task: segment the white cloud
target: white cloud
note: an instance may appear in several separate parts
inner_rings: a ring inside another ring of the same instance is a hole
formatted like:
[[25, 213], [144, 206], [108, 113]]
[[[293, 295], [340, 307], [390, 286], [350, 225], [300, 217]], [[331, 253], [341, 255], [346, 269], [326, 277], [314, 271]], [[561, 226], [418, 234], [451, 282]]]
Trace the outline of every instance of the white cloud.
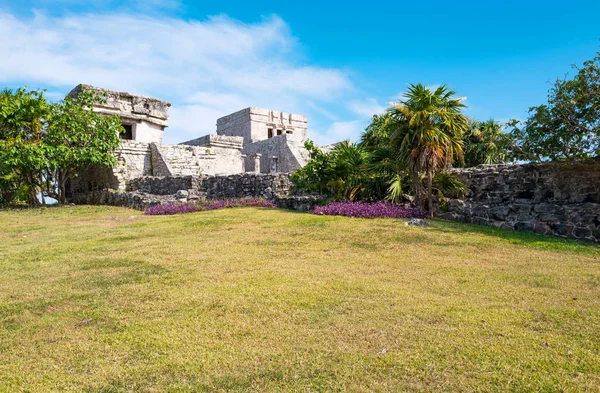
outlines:
[[364, 121], [360, 120], [355, 120], [353, 121], [335, 122], [323, 133], [317, 133], [314, 137], [316, 143], [320, 145], [327, 145], [348, 139], [352, 141], [356, 141], [358, 140], [366, 125]]
[[[32, 18], [17, 17], [0, 10], [0, 84], [26, 81], [29, 86], [37, 84], [55, 91], [66, 91], [80, 83], [152, 96], [172, 101], [170, 127], [165, 135], [166, 142], [176, 142], [214, 132], [217, 117], [250, 106], [263, 106], [295, 113], [330, 113], [325, 107], [343, 94], [350, 94], [354, 89], [344, 71], [307, 64], [302, 55], [302, 48], [283, 20], [276, 16], [266, 18], [259, 23], [247, 24], [222, 16], [212, 17], [205, 21], [189, 21], [173, 18], [157, 18], [127, 14], [90, 14], [55, 17], [36, 12]], [[167, 0], [153, 0], [154, 5], [177, 6], [180, 2]], [[335, 124], [330, 128], [334, 134], [339, 130]]]
[[351, 111], [358, 115], [368, 119], [372, 118], [372, 116], [376, 114], [380, 114], [385, 112], [386, 108], [378, 103], [376, 99], [372, 98], [369, 98], [365, 100], [355, 100], [350, 102], [348, 106]]
[[[221, 110], [199, 105], [188, 105], [179, 107], [172, 107], [170, 111], [171, 117], [169, 121], [169, 127], [165, 132], [164, 140], [173, 143], [184, 142], [211, 133], [215, 133], [217, 119], [231, 112]], [[177, 130], [177, 134], [173, 135], [172, 130]]]

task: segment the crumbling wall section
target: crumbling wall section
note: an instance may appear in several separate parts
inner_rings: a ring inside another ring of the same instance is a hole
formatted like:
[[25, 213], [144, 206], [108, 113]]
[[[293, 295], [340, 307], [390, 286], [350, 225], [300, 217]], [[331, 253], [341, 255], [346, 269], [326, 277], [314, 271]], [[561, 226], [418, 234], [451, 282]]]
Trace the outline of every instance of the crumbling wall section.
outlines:
[[600, 238], [600, 160], [591, 160], [586, 162], [509, 165], [491, 165], [452, 170], [469, 189], [464, 198], [449, 200], [445, 209], [439, 209], [438, 217], [503, 228], [521, 230], [598, 242]]

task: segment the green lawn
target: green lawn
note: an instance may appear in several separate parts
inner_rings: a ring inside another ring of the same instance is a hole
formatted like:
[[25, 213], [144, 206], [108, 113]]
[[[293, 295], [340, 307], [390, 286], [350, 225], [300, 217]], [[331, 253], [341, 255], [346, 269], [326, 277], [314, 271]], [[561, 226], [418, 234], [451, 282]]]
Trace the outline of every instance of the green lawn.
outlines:
[[134, 210], [105, 207], [79, 207], [0, 212], [0, 391], [169, 392], [223, 391], [246, 392], [369, 392], [373, 391], [556, 392], [600, 391], [600, 248], [594, 245], [436, 220], [429, 228], [407, 227], [402, 220], [371, 220], [318, 216], [277, 210], [231, 209], [175, 216], [145, 216]]

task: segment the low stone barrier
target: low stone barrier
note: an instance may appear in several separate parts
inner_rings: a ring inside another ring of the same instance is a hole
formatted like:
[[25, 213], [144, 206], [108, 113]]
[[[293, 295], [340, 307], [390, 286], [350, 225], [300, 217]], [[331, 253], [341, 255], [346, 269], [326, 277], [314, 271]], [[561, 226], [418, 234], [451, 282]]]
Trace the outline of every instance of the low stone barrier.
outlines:
[[[468, 191], [463, 198], [448, 200], [443, 208], [438, 206], [436, 216], [441, 218], [509, 229], [521, 230], [597, 242], [600, 242], [600, 160], [591, 160], [585, 162], [512, 165], [493, 165], [451, 170], [467, 185]], [[160, 203], [172, 201], [191, 201], [196, 200], [259, 197], [273, 200], [282, 208], [294, 210], [309, 211], [322, 199], [317, 196], [303, 196], [293, 195], [290, 173], [270, 174], [246, 173], [237, 175], [218, 176], [142, 177], [130, 181], [125, 191], [105, 190], [80, 193], [73, 196], [72, 201], [76, 203], [119, 205], [142, 209]]]
[[276, 198], [275, 202], [279, 207], [283, 209], [307, 212], [311, 211], [316, 206], [323, 200], [323, 197], [318, 195], [296, 195], [280, 198]]
[[162, 203], [177, 201], [184, 202], [199, 200], [261, 197], [272, 200], [279, 206], [286, 209], [304, 211], [309, 211], [321, 200], [321, 196], [309, 195], [299, 196], [291, 195], [291, 185], [290, 174], [285, 173], [275, 174], [246, 173], [237, 175], [219, 176], [189, 176], [167, 177], [141, 177], [129, 181], [125, 191], [105, 189], [74, 194], [71, 200], [75, 203], [82, 204], [101, 204], [130, 207], [137, 209], [144, 209]]
[[600, 160], [591, 160], [583, 162], [510, 165], [489, 165], [472, 168], [451, 170], [468, 188], [467, 194], [462, 198], [449, 200], [445, 209], [438, 209], [437, 217], [503, 228], [520, 230], [597, 242], [600, 241]]

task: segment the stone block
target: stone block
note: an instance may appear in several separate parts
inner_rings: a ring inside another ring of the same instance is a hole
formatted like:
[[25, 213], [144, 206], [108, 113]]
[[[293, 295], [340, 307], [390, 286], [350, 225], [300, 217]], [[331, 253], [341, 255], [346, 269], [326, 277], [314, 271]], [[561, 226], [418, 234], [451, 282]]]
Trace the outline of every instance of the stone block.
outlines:
[[530, 221], [529, 222], [525, 221], [518, 221], [520, 222], [515, 223], [514, 227], [516, 230], [523, 231], [533, 231], [535, 227], [534, 223]]
[[592, 237], [592, 231], [590, 228], [582, 227], [575, 227], [573, 230], [573, 235], [575, 238], [582, 239], [588, 239]]

